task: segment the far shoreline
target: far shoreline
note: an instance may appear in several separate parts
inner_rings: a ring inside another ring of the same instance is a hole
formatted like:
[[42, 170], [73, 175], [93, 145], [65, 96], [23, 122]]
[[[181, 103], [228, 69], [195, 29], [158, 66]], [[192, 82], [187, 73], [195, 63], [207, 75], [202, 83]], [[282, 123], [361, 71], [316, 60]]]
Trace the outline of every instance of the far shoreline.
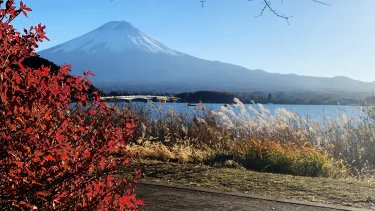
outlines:
[[[362, 107], [371, 107], [371, 105], [368, 105], [344, 104], [304, 104], [278, 103], [242, 103], [245, 105], [270, 105], [274, 106], [281, 105], [292, 105], [296, 106], [301, 105], [305, 106], [309, 105], [314, 106], [343, 106]], [[226, 102], [204, 102], [206, 101], [200, 102], [180, 102], [176, 101], [176, 102], [171, 101], [163, 102], [164, 103], [188, 104], [199, 104], [201, 103], [206, 105], [209, 104], [220, 104], [227, 105], [225, 104], [233, 105], [234, 103], [235, 102], [230, 103]], [[118, 102], [123, 103], [147, 103], [150, 101], [137, 100], [133, 100], [129, 102], [128, 100], [101, 100], [101, 102], [108, 103], [114, 103]], [[154, 103], [158, 103], [162, 101], [160, 101], [151, 101]]]

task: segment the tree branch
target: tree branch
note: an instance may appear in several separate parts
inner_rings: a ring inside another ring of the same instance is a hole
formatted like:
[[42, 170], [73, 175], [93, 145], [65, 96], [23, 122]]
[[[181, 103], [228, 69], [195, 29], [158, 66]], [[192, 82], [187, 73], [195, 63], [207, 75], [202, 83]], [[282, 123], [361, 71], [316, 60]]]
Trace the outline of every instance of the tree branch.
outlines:
[[311, 0], [317, 3], [319, 3], [327, 6], [331, 6], [331, 4], [326, 3], [322, 1], [315, 0]]
[[[255, 17], [257, 17], [262, 16], [265, 10], [268, 9], [275, 15], [278, 17], [286, 20], [289, 26], [289, 18], [294, 17], [292, 16], [286, 16], [285, 14], [281, 14], [280, 12], [274, 9], [271, 5], [271, 1], [269, 0], [262, 0], [264, 4], [264, 6], [261, 10], [260, 14]], [[323, 1], [315, 0], [310, 0], [316, 3], [322, 4], [327, 6], [331, 6], [331, 5]], [[254, 1], [252, 0], [247, 0], [250, 1]], [[283, 2], [283, 0], [282, 0], [282, 4]]]
[[275, 15], [278, 17], [286, 20], [289, 26], [289, 18], [294, 17], [292, 16], [287, 16], [284, 14], [279, 13], [279, 11], [277, 11], [271, 7], [271, 2], [268, 0], [263, 0], [264, 4], [265, 4], [262, 10], [261, 9], [261, 13], [257, 16], [256, 17], [262, 16], [264, 12], [267, 8]]

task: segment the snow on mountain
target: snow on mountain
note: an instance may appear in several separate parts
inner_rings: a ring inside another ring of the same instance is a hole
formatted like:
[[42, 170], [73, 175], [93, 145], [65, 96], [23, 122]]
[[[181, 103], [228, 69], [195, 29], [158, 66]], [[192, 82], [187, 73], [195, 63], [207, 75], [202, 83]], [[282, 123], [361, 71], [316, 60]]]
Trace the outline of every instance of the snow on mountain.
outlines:
[[90, 53], [96, 53], [104, 47], [108, 50], [113, 51], [138, 50], [150, 53], [162, 53], [172, 55], [183, 55], [183, 53], [171, 49], [159, 42], [153, 39], [135, 27], [131, 24], [125, 21], [111, 21], [99, 27], [98, 28], [79, 37], [57, 46], [53, 48], [50, 52], [52, 53], [60, 51], [66, 52], [70, 52], [80, 50]]

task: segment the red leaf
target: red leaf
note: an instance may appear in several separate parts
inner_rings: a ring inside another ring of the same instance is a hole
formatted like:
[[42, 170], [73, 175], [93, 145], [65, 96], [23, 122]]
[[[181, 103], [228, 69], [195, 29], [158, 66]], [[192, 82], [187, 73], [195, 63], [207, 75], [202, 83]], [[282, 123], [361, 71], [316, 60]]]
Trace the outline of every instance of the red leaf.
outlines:
[[49, 156], [45, 157], [45, 160], [50, 161], [54, 160], [54, 157], [51, 155], [47, 155]]
[[4, 93], [1, 93], [0, 97], [2, 102], [5, 103], [7, 103], [6, 96], [6, 92], [2, 92]]
[[41, 191], [40, 191], [35, 194], [43, 196], [45, 196], [43, 197], [48, 196], [48, 193]]
[[34, 155], [38, 157], [44, 154], [40, 151], [38, 150], [34, 152]]
[[23, 205], [28, 205], [28, 203], [24, 201], [20, 201], [20, 204]]
[[110, 181], [114, 179], [115, 178], [109, 175], [107, 177], [108, 182], [109, 181]]
[[43, 73], [44, 75], [48, 75], [48, 74], [50, 70], [50, 68], [49, 67], [45, 67], [44, 69], [43, 67]]
[[111, 148], [112, 148], [114, 144], [113, 140], [111, 140], [108, 142], [108, 146]]
[[105, 166], [105, 158], [102, 158], [102, 159], [99, 164], [102, 170], [104, 170]]
[[90, 85], [92, 85], [92, 82], [88, 79], [86, 79], [86, 82]]
[[87, 149], [85, 152], [85, 155], [88, 157], [90, 157], [90, 153]]
[[27, 128], [26, 133], [31, 133], [32, 132], [32, 128], [28, 127], [30, 128]]
[[67, 156], [66, 154], [62, 154], [61, 157], [61, 158], [62, 161], [66, 160]]
[[93, 76], [95, 76], [91, 70], [88, 70], [87, 74]]
[[35, 157], [30, 159], [35, 163], [39, 162], [39, 159]]
[[110, 153], [111, 152], [115, 151], [114, 150], [113, 146], [114, 144], [114, 143], [111, 139], [108, 143]]
[[121, 202], [128, 205], [130, 204], [129, 197], [130, 196], [124, 196], [121, 198]]
[[143, 201], [144, 200], [137, 200], [136, 204], [139, 205], [145, 205]]
[[24, 11], [21, 12], [25, 15], [24, 16], [28, 17], [26, 12]]

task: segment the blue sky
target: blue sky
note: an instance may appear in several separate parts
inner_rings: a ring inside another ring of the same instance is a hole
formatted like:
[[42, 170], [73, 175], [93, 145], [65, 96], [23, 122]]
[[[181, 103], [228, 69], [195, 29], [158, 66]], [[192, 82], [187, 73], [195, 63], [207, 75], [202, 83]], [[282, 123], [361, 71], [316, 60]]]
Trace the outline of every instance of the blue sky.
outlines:
[[290, 25], [268, 12], [261, 17], [255, 18], [260, 12], [262, 5], [260, 0], [206, 0], [205, 7], [202, 9], [198, 0], [115, 0], [111, 2], [107, 0], [67, 0], [63, 1], [51, 0], [23, 0], [27, 5], [33, 9], [29, 14], [29, 18], [19, 17], [14, 22], [15, 27], [20, 29], [41, 23], [47, 26], [46, 32], [51, 41], [40, 44], [39, 51], [51, 47], [79, 36], [109, 21], [118, 20], [126, 20], [150, 36], [172, 48], [204, 59], [221, 61], [239, 65], [252, 69], [262, 69], [269, 72], [282, 73], [294, 73], [299, 75], [322, 76], [331, 77], [341, 75], [364, 81], [375, 81], [375, 14], [373, 10], [375, 6], [375, 0], [324, 0], [333, 6], [326, 6], [307, 0], [272, 0], [274, 7], [283, 13], [293, 16], [290, 20]]

